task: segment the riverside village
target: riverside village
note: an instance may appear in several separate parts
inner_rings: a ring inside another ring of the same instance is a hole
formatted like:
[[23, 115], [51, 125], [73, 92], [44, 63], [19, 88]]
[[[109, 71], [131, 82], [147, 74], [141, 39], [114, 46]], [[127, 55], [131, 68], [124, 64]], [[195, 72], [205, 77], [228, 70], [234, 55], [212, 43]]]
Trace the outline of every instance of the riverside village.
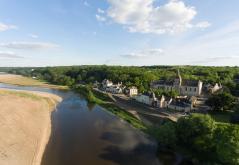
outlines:
[[[176, 112], [181, 112], [185, 114], [185, 115], [191, 112], [201, 112], [205, 111], [210, 110], [210, 107], [205, 104], [205, 103], [209, 96], [223, 90], [222, 84], [217, 83], [213, 84], [205, 83], [199, 80], [194, 80], [182, 79], [182, 77], [179, 70], [177, 72], [177, 77], [174, 79], [164, 80], [166, 79], [161, 79], [150, 83], [150, 91], [146, 91], [143, 93], [139, 93], [137, 87], [133, 86], [129, 87], [124, 86], [121, 81], [115, 84], [110, 80], [106, 79], [101, 82], [103, 83], [94, 82], [94, 89], [109, 94], [129, 100], [143, 104], [152, 108], [156, 110], [172, 110]], [[178, 93], [173, 96], [161, 94], [157, 94], [154, 92], [158, 90], [163, 91], [162, 93], [169, 93], [173, 92]]]

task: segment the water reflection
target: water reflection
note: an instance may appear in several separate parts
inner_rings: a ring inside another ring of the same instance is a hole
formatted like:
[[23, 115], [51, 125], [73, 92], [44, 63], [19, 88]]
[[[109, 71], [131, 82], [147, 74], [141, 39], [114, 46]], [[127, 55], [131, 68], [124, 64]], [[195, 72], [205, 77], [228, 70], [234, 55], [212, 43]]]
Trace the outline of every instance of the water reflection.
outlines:
[[104, 109], [97, 105], [87, 103], [85, 99], [72, 92], [63, 91], [52, 89], [33, 87], [22, 87], [0, 84], [0, 88], [49, 92], [63, 97], [63, 101], [57, 106], [57, 110], [52, 113], [52, 133], [43, 158], [42, 165], [114, 165], [118, 164], [127, 165], [156, 165], [160, 164], [156, 156], [156, 152], [157, 146], [155, 142], [144, 134], [131, 127], [128, 123], [122, 121], [118, 118], [106, 112]]

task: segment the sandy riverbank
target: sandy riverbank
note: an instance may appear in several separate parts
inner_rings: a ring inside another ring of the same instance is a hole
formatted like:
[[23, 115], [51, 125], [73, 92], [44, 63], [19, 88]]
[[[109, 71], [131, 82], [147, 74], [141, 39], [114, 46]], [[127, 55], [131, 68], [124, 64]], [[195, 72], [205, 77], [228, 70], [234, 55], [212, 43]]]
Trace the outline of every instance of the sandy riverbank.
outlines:
[[30, 86], [37, 86], [46, 88], [61, 89], [68, 89], [68, 87], [64, 86], [48, 84], [44, 82], [27, 77], [21, 76], [22, 75], [6, 74], [0, 74], [0, 83], [12, 84], [13, 85]]
[[50, 94], [38, 92], [34, 92], [6, 90], [0, 89], [0, 165], [39, 165], [50, 136], [51, 130], [51, 113], [54, 109], [56, 104], [61, 101], [60, 97]]

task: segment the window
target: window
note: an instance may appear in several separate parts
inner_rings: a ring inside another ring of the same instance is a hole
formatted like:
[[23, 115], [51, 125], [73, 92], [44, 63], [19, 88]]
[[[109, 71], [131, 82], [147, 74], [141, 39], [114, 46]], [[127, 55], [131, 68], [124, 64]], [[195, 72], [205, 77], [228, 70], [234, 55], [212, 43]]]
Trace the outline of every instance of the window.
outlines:
[[192, 90], [190, 87], [190, 92]]
[[194, 90], [196, 93], [197, 89], [197, 88], [195, 88]]
[[185, 91], [187, 91], [187, 87], [185, 87]]

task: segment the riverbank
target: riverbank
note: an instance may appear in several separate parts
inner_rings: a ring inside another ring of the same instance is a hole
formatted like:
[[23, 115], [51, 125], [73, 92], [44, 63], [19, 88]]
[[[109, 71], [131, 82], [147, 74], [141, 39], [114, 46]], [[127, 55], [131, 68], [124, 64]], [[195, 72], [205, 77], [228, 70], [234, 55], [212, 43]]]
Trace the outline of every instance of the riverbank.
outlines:
[[66, 86], [56, 85], [49, 84], [45, 82], [37, 80], [27, 77], [21, 76], [22, 75], [5, 74], [0, 74], [0, 83], [11, 84], [11, 85], [28, 86], [34, 86], [46, 88], [59, 89], [65, 90], [70, 89]]
[[41, 161], [44, 151], [49, 139], [51, 131], [51, 113], [55, 108], [56, 104], [61, 101], [61, 98], [55, 95], [39, 92], [18, 91], [12, 90], [0, 89], [0, 119], [0, 164], [23, 165], [40, 165]]
[[97, 104], [103, 107], [108, 111], [115, 115], [131, 124], [133, 127], [143, 131], [145, 131], [147, 130], [147, 126], [145, 124], [132, 114], [119, 107], [113, 103], [113, 100], [105, 94], [101, 93], [91, 89], [87, 86], [78, 86], [73, 88], [76, 92], [81, 94], [86, 98], [88, 102]]

